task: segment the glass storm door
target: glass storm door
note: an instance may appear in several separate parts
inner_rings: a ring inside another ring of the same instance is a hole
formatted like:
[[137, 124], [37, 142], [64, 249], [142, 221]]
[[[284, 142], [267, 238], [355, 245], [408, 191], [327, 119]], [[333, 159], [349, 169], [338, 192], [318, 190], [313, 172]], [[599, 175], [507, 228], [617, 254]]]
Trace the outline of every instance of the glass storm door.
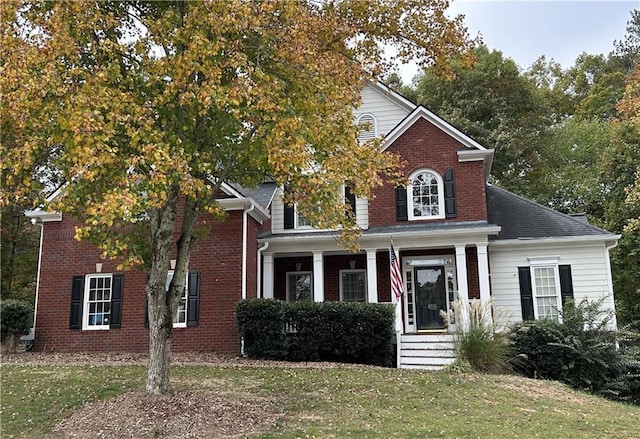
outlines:
[[443, 329], [444, 323], [439, 311], [447, 309], [446, 301], [445, 266], [428, 266], [426, 267], [415, 267], [414, 272], [416, 298], [416, 321], [418, 330]]

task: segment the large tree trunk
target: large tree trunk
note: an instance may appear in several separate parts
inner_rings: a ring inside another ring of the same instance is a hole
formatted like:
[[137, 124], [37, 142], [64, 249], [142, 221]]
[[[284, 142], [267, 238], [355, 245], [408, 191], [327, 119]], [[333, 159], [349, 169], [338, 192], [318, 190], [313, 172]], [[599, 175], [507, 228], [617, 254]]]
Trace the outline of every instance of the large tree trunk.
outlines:
[[151, 266], [146, 291], [148, 310], [150, 344], [146, 391], [151, 394], [158, 395], [167, 393], [169, 389], [171, 346], [173, 331], [173, 318], [185, 287], [194, 225], [197, 218], [196, 204], [188, 200], [185, 202], [180, 236], [177, 241], [176, 264], [172, 280], [167, 291], [167, 279], [171, 254], [174, 243], [174, 229], [177, 218], [176, 214], [179, 204], [179, 191], [176, 186], [172, 191], [165, 205], [159, 209], [154, 209], [149, 212], [152, 236], [152, 253]]

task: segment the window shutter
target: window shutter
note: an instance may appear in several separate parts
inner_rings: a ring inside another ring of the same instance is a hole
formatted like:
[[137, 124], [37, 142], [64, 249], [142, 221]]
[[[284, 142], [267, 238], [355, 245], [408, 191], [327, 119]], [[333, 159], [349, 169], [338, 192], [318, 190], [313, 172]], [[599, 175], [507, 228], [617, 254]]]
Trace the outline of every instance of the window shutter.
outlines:
[[110, 328], [121, 328], [122, 299], [123, 285], [123, 275], [119, 274], [117, 275], [113, 275], [112, 284], [111, 307], [111, 311]]
[[292, 205], [286, 205], [285, 203], [284, 208], [284, 229], [294, 229], [294, 206]]
[[74, 276], [72, 283], [71, 305], [70, 314], [70, 320], [69, 329], [81, 329], [82, 325], [83, 298], [84, 296], [84, 276]]
[[562, 302], [563, 306], [565, 305], [567, 300], [573, 299], [573, 290], [571, 270], [571, 265], [559, 265], [559, 269], [560, 285]]
[[456, 216], [455, 186], [454, 179], [454, 169], [450, 169], [445, 172], [443, 180], [444, 180], [444, 194], [445, 214], [446, 218], [451, 218]]
[[198, 326], [199, 306], [199, 272], [189, 272], [188, 279], [188, 286], [187, 309], [187, 326]]
[[407, 188], [400, 186], [396, 188], [396, 221], [408, 221], [407, 191]]
[[535, 316], [534, 311], [533, 294], [532, 290], [531, 273], [529, 267], [518, 267], [519, 280], [521, 300], [522, 316], [522, 320], [534, 320]]
[[355, 217], [356, 215], [356, 198], [354, 194], [352, 192], [350, 187], [346, 185], [345, 184], [344, 189], [345, 203], [349, 205], [351, 208], [352, 215]]

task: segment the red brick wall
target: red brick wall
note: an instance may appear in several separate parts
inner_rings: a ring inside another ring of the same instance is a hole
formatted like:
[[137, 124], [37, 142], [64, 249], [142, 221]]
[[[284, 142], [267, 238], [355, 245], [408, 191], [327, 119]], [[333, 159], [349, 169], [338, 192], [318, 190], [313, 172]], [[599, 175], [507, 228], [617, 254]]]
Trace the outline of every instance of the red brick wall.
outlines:
[[[104, 262], [102, 273], [117, 273], [115, 261], [102, 261], [98, 250], [91, 245], [73, 240], [75, 220], [65, 215], [63, 221], [44, 224], [44, 235], [36, 327], [35, 349], [61, 351], [113, 351], [144, 352], [148, 350], [148, 330], [145, 326], [145, 287], [147, 275], [145, 270], [132, 270], [124, 272], [124, 280], [121, 328], [97, 331], [69, 330], [69, 320], [72, 280], [73, 276], [95, 273], [95, 262]], [[214, 351], [230, 355], [239, 354], [240, 342], [236, 332], [234, 317], [234, 305], [241, 297], [242, 211], [232, 211], [224, 222], [208, 222], [212, 227], [209, 233], [194, 242], [189, 269], [200, 273], [200, 310], [198, 327], [175, 328], [172, 346], [172, 351]], [[247, 293], [255, 295], [256, 285], [255, 275], [256, 251], [255, 236], [258, 226], [250, 219], [248, 261]]]
[[480, 299], [479, 280], [478, 268], [477, 253], [477, 249], [474, 245], [465, 249], [467, 266], [468, 291], [469, 295], [469, 299]]
[[[421, 118], [390, 146], [389, 151], [400, 155], [406, 160], [407, 164], [404, 170], [407, 179], [416, 169], [429, 168], [434, 170], [442, 176], [450, 168], [454, 168], [457, 216], [453, 218], [434, 220], [421, 220], [427, 222], [458, 221], [474, 221], [487, 219], [485, 186], [483, 165], [481, 161], [458, 163], [457, 151], [463, 147], [459, 142], [425, 120]], [[406, 220], [401, 222], [396, 221], [395, 188], [388, 184], [376, 190], [376, 199], [369, 201], [369, 226], [380, 226], [398, 224], [407, 224]]]

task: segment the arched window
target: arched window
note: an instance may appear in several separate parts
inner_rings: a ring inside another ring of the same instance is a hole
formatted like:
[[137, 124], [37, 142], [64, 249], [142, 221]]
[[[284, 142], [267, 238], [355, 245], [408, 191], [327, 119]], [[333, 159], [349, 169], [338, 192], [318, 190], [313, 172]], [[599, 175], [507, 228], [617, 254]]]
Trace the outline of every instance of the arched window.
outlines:
[[409, 220], [445, 218], [443, 178], [433, 170], [420, 170], [410, 177], [411, 185], [407, 188], [408, 194], [408, 212]]
[[372, 114], [366, 113], [359, 116], [357, 120], [357, 124], [360, 129], [358, 139], [361, 144], [373, 138], [377, 137], [377, 122], [375, 117]]

